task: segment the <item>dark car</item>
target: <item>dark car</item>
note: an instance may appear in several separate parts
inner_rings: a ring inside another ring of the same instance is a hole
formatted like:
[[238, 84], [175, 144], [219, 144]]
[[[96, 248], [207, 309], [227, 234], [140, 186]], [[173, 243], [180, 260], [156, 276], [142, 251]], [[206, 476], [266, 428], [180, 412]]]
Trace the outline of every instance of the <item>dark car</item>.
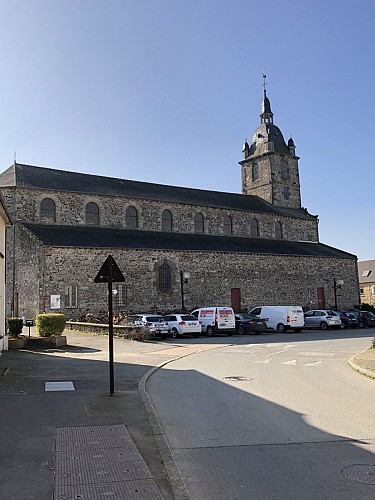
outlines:
[[349, 312], [339, 311], [338, 313], [340, 317], [342, 324], [342, 328], [357, 328], [359, 323], [357, 318], [354, 313]]
[[353, 310], [349, 312], [353, 313], [356, 316], [358, 320], [358, 324], [359, 328], [371, 327], [375, 327], [375, 316], [372, 312], [368, 311]]
[[251, 333], [255, 334], [260, 333], [267, 331], [267, 326], [265, 321], [251, 314], [245, 313], [239, 313], [235, 314], [235, 318], [236, 334], [242, 335], [247, 333]]

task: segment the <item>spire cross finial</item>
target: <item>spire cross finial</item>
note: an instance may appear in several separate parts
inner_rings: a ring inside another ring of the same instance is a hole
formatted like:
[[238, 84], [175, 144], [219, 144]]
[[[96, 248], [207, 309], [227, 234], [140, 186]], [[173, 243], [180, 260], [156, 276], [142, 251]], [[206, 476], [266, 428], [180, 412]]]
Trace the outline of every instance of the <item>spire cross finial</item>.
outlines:
[[262, 85], [264, 89], [264, 95], [266, 95], [266, 85], [267, 87], [266, 78], [266, 74], [262, 73], [263, 80], [263, 84]]

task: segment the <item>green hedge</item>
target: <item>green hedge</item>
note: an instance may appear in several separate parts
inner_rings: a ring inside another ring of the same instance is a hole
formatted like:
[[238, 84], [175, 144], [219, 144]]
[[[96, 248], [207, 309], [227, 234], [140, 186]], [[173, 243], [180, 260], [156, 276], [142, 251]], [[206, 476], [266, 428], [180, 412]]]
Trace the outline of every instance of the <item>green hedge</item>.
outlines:
[[23, 326], [23, 322], [22, 318], [8, 318], [7, 321], [7, 329], [10, 336], [15, 337], [16, 337], [22, 333]]
[[36, 317], [36, 330], [38, 334], [42, 337], [58, 336], [62, 334], [65, 328], [66, 320], [64, 314], [57, 314], [52, 313], [48, 314], [38, 314]]

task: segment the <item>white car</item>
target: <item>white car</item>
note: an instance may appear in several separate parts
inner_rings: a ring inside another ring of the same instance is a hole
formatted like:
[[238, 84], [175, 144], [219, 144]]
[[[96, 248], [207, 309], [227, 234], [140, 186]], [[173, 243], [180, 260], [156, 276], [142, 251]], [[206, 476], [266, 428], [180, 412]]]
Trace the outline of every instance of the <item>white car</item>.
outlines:
[[164, 317], [164, 319], [167, 323], [169, 332], [171, 333], [174, 338], [185, 335], [191, 335], [195, 337], [199, 337], [201, 333], [201, 322], [194, 316], [187, 314], [179, 313], [181, 314], [171, 314]]
[[146, 327], [151, 336], [157, 337], [161, 337], [162, 339], [166, 339], [168, 335], [168, 328], [163, 316], [155, 314], [136, 314], [131, 316], [131, 321], [136, 325], [141, 325]]

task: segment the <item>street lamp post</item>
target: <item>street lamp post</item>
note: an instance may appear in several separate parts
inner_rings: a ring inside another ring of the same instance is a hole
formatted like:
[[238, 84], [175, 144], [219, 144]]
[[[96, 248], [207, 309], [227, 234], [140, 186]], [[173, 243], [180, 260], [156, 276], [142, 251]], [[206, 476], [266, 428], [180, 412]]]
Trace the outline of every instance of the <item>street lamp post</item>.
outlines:
[[343, 280], [336, 280], [336, 278], [334, 278], [334, 291], [335, 307], [335, 311], [339, 310], [338, 309], [337, 296], [337, 290], [341, 289], [344, 282]]
[[185, 310], [184, 293], [184, 284], [185, 286], [188, 282], [188, 279], [190, 279], [190, 273], [188, 272], [183, 272], [181, 269], [180, 273], [180, 277], [181, 295], [181, 302], [182, 312], [186, 311]]

